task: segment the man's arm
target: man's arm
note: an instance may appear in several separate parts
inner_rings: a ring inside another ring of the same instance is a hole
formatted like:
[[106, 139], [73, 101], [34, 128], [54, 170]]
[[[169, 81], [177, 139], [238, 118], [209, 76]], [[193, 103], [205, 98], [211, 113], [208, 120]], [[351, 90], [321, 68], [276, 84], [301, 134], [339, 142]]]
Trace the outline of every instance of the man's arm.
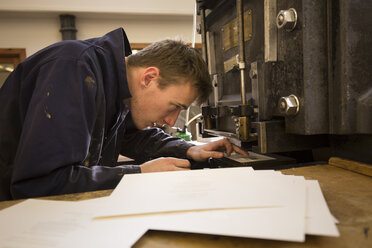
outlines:
[[[126, 136], [123, 141], [121, 153], [136, 160], [139, 163], [145, 163], [141, 165], [142, 172], [164, 171], [175, 170], [182, 170], [190, 168], [190, 163], [187, 159], [195, 161], [204, 161], [211, 157], [216, 158], [224, 157], [224, 151], [228, 157], [232, 151], [245, 155], [248, 155], [248, 153], [236, 146], [230, 143], [229, 139], [223, 139], [203, 145], [195, 146], [179, 138], [172, 137], [161, 130], [157, 128], [151, 128], [143, 130], [135, 130], [132, 125], [129, 118], [127, 121], [131, 131], [127, 132]], [[182, 159], [168, 158], [158, 158], [161, 157], [176, 157]]]
[[42, 176], [29, 178], [13, 183], [11, 190], [14, 199], [27, 198], [63, 194], [109, 189], [115, 188], [122, 178], [124, 174], [135, 173], [140, 173], [140, 170], [138, 166], [121, 166], [113, 167], [97, 166], [87, 167], [80, 165], [71, 165], [63, 168], [59, 168], [52, 172]]
[[43, 65], [37, 73], [31, 100], [21, 108], [28, 110], [23, 114], [22, 132], [14, 161], [11, 185], [11, 191], [14, 198], [21, 198], [79, 192], [111, 188], [115, 187], [124, 173], [140, 172], [139, 166], [115, 168], [96, 166], [90, 163], [87, 167], [84, 162], [89, 155], [89, 149], [92, 137], [92, 131], [96, 122], [97, 112], [96, 100], [98, 89], [102, 84], [93, 72], [90, 66], [78, 60], [66, 58], [60, 58]]
[[149, 128], [142, 130], [136, 129], [132, 121], [130, 113], [126, 116], [125, 126], [126, 124], [126, 131], [122, 140], [120, 153], [125, 156], [135, 159], [137, 163], [141, 164], [146, 162], [150, 160], [162, 157], [173, 157], [183, 159], [187, 158], [186, 154], [188, 149], [194, 145], [191, 144], [179, 138], [173, 137], [167, 134], [159, 128]]

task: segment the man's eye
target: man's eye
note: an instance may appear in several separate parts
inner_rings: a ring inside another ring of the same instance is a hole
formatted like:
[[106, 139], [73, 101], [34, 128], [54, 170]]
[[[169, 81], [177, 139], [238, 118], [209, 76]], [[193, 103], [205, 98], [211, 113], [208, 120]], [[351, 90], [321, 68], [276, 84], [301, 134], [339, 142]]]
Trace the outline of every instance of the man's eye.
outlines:
[[171, 111], [173, 111], [178, 110], [180, 107], [181, 106], [173, 105], [172, 104]]

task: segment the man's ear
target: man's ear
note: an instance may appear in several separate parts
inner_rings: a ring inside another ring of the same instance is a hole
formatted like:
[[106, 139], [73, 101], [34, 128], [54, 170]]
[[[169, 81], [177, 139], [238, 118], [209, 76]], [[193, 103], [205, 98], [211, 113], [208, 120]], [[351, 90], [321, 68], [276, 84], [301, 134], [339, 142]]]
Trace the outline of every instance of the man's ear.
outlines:
[[152, 83], [157, 82], [158, 79], [160, 75], [160, 71], [159, 68], [155, 67], [146, 67], [143, 71], [142, 75], [141, 76], [141, 85], [145, 87], [151, 86], [149, 85]]

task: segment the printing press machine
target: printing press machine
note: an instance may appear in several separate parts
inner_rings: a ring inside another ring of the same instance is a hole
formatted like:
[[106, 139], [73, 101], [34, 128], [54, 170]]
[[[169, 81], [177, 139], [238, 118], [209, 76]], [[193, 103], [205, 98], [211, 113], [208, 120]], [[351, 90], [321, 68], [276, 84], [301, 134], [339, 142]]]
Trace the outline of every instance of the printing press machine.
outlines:
[[[202, 53], [208, 65], [213, 85], [213, 92], [207, 104], [202, 107], [202, 117], [198, 122], [198, 130], [203, 137], [222, 136], [228, 137], [232, 142], [249, 151], [252, 156], [259, 158], [258, 168], [269, 168], [264, 164], [275, 165], [292, 163], [301, 161], [300, 156], [290, 159], [291, 155], [302, 154], [320, 147], [327, 147], [331, 156], [372, 164], [372, 27], [372, 1], [335, 0], [196, 0], [199, 29], [202, 40]], [[210, 161], [215, 166], [232, 165], [251, 165], [241, 159], [225, 159]]]

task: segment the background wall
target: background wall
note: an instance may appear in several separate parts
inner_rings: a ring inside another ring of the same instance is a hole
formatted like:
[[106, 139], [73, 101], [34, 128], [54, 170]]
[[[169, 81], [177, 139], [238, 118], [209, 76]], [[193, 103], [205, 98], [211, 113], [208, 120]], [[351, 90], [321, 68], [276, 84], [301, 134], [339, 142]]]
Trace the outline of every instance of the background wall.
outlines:
[[[26, 55], [29, 56], [44, 47], [61, 40], [59, 14], [71, 14], [76, 16], [77, 39], [84, 39], [101, 36], [110, 31], [119, 27], [124, 27], [131, 43], [149, 43], [161, 39], [169, 37], [180, 37], [188, 42], [192, 42], [192, 32], [194, 7], [195, 1], [191, 0], [115, 0], [96, 1], [92, 0], [6, 0], [0, 1], [0, 48], [26, 48]], [[200, 36], [196, 35], [196, 42], [200, 43]]]

